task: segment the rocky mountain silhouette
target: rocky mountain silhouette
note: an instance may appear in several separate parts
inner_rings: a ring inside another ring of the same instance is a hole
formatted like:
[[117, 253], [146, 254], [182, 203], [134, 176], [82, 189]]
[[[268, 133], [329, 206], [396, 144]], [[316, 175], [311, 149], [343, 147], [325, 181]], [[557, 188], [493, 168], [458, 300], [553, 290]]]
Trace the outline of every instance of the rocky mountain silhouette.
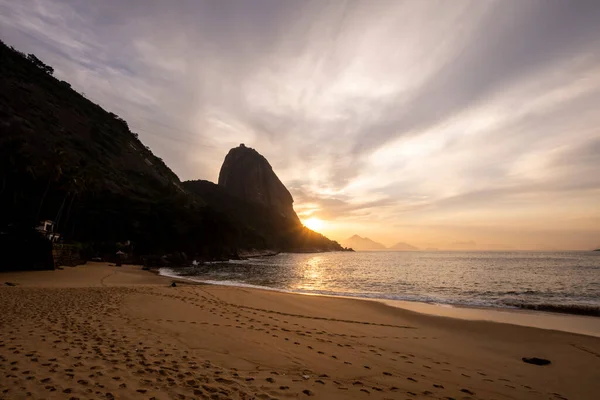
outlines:
[[388, 248], [389, 250], [400, 251], [412, 251], [419, 250], [419, 248], [404, 242], [399, 242], [394, 245]]
[[387, 247], [383, 244], [375, 241], [369, 238], [360, 236], [355, 234], [351, 237], [341, 242], [343, 246], [354, 248], [354, 250], [363, 251], [385, 250], [394, 251], [415, 251], [420, 249], [404, 242], [399, 242], [394, 245], [390, 247]]
[[366, 237], [362, 237], [356, 234], [342, 242], [342, 245], [359, 251], [378, 250], [385, 250], [386, 246], [380, 243], [374, 241]]
[[[0, 42], [0, 233], [23, 231], [38, 225], [40, 220], [53, 220], [64, 241], [78, 245], [86, 257], [115, 253], [117, 243], [130, 242], [134, 258], [146, 255], [181, 254], [183, 258], [212, 259], [233, 257], [245, 250], [294, 251], [319, 251], [342, 250], [340, 245], [302, 226], [293, 210], [291, 195], [273, 172], [267, 161], [257, 153], [249, 156], [233, 148], [222, 170], [222, 186], [209, 183], [182, 183], [172, 170], [131, 132], [126, 121], [89, 100], [71, 88], [67, 82], [56, 79], [51, 68], [34, 56], [21, 53]], [[249, 171], [242, 171], [240, 165], [247, 167]]]
[[230, 194], [245, 200], [265, 206], [277, 212], [286, 217], [299, 220], [293, 208], [293, 197], [276, 175], [266, 158], [253, 149], [242, 144], [230, 150], [225, 159], [220, 171], [218, 185]]

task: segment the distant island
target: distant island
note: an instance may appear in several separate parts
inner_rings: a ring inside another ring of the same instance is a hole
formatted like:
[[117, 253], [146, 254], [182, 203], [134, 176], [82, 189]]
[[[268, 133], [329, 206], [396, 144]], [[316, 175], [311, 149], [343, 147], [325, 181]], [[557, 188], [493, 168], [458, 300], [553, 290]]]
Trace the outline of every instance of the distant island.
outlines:
[[402, 251], [414, 251], [419, 250], [419, 248], [409, 244], [403, 242], [399, 242], [394, 245], [388, 248], [389, 250]]
[[370, 250], [385, 250], [386, 246], [380, 243], [374, 241], [369, 238], [360, 236], [355, 234], [351, 237], [341, 242], [343, 246], [352, 248], [355, 250], [363, 251]]
[[341, 245], [352, 248], [359, 251], [382, 251], [386, 250], [391, 251], [414, 251], [419, 250], [419, 248], [403, 242], [399, 242], [394, 245], [390, 247], [387, 247], [383, 244], [375, 241], [367, 237], [362, 237], [356, 234], [351, 237], [343, 241]]
[[[356, 234], [346, 239], [339, 242], [344, 246], [352, 247], [354, 250], [361, 251], [514, 251], [515, 247], [504, 244], [478, 244], [472, 240], [452, 242], [438, 247], [425, 243], [421, 248], [405, 242], [398, 242], [393, 245], [388, 247], [381, 243], [373, 240], [367, 237], [362, 237]], [[595, 251], [600, 251], [600, 249], [596, 249]]]

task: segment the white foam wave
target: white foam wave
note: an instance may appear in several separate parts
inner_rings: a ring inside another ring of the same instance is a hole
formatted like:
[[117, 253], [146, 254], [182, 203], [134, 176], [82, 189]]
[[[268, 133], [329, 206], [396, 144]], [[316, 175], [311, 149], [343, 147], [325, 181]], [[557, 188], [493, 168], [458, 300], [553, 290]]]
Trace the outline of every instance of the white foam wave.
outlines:
[[[288, 293], [292, 293], [308, 295], [317, 295], [350, 298], [356, 298], [378, 301], [402, 301], [424, 303], [448, 308], [459, 307], [509, 309], [528, 308], [528, 305], [523, 305], [509, 304], [498, 302], [488, 299], [446, 299], [433, 296], [411, 294], [403, 295], [379, 293], [353, 292], [348, 292], [328, 290], [287, 289], [247, 283], [240, 281], [228, 279], [219, 280], [211, 279], [205, 279], [193, 276], [179, 275], [176, 270], [169, 268], [160, 268], [159, 275], [201, 283], [215, 285], [238, 287]], [[241, 260], [231, 260], [237, 262]]]

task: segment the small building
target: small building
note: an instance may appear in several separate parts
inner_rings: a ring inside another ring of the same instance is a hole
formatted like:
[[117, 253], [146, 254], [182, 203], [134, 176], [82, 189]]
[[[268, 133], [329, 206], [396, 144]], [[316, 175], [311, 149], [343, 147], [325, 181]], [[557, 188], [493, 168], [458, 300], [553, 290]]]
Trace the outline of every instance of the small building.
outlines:
[[45, 221], [40, 221], [40, 225], [35, 229], [39, 231], [40, 232], [45, 233], [49, 232], [53, 232], [54, 223], [50, 220], [43, 220]]
[[54, 232], [54, 228], [55, 224], [52, 220], [42, 220], [44, 221], [40, 221], [40, 225], [36, 227], [36, 231], [40, 232], [43, 236], [51, 242], [57, 242], [60, 238], [60, 234]]

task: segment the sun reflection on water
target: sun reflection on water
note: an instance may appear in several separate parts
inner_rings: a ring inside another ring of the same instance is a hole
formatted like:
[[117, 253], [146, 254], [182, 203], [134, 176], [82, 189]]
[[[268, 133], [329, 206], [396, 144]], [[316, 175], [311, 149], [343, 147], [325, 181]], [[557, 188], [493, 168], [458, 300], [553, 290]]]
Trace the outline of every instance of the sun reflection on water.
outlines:
[[303, 280], [296, 285], [296, 290], [320, 290], [324, 289], [325, 285], [323, 283], [323, 274], [324, 272], [323, 257], [319, 255], [317, 256], [313, 256], [307, 260], [303, 266], [301, 273]]
[[182, 269], [178, 272], [168, 269], [167, 274], [190, 276], [199, 281], [275, 289], [312, 294], [354, 296], [361, 297], [429, 302], [443, 304], [528, 308], [537, 309], [541, 306], [553, 310], [600, 310], [600, 301], [598, 297], [598, 255], [587, 252], [551, 253], [533, 252], [341, 252], [310, 254], [280, 254], [276, 256], [246, 260], [236, 260], [226, 263], [200, 265], [193, 268]]

